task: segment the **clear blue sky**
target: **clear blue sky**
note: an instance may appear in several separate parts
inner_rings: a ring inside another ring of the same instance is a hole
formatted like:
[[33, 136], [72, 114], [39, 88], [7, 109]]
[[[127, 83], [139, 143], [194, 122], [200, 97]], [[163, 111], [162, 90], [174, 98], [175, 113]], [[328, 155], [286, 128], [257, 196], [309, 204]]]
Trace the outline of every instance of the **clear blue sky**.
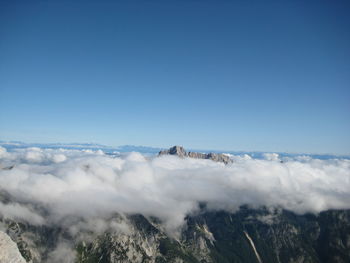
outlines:
[[0, 1], [0, 139], [30, 142], [96, 142], [110, 145], [133, 144], [166, 147], [177, 144], [190, 148], [331, 153], [350, 154], [350, 1], [199, 1], [184, 0], [132, 1]]

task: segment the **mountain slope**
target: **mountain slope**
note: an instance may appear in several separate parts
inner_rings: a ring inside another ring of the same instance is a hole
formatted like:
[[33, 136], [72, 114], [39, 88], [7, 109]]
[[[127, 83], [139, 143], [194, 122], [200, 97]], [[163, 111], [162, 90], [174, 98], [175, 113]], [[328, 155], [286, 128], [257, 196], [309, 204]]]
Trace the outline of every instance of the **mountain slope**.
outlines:
[[298, 215], [284, 210], [250, 209], [245, 206], [235, 213], [231, 213], [220, 211], [207, 211], [203, 209], [201, 213], [186, 217], [186, 225], [177, 237], [165, 232], [162, 227], [159, 220], [138, 215], [130, 215], [126, 217], [117, 216], [110, 219], [125, 223], [128, 227], [128, 232], [116, 232], [111, 229], [99, 234], [86, 232], [77, 237], [73, 237], [67, 229], [30, 226], [25, 224], [2, 220], [7, 227], [7, 232], [17, 244], [24, 258], [29, 262], [51, 262], [53, 252], [64, 243], [69, 244], [76, 255], [75, 260], [58, 259], [54, 262], [155, 262], [218, 262], [222, 263], [231, 262], [269, 262], [273, 263], [296, 262], [350, 262], [350, 210], [344, 210], [323, 212], [319, 215]]

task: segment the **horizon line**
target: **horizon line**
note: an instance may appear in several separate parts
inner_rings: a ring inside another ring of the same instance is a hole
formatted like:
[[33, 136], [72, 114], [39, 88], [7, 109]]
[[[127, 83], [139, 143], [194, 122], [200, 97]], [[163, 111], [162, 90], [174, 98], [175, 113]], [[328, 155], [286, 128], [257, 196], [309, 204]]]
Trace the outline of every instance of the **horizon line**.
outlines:
[[192, 147], [187, 148], [180, 144], [173, 145], [168, 147], [162, 147], [141, 145], [129, 144], [124, 144], [115, 146], [111, 145], [102, 144], [97, 142], [71, 142], [67, 143], [57, 142], [29, 142], [17, 140], [0, 140], [0, 146], [4, 144], [21, 144], [26, 145], [24, 144], [33, 145], [52, 146], [57, 145], [57, 146], [61, 145], [72, 146], [87, 146], [89, 145], [97, 147], [90, 147], [95, 149], [104, 148], [115, 149], [128, 146], [130, 147], [151, 148], [155, 150], [163, 150], [168, 149], [174, 146], [181, 146], [186, 149], [193, 151], [214, 152], [226, 153], [224, 152], [233, 153], [270, 153], [285, 154], [298, 155], [296, 154], [305, 155], [314, 155], [325, 156], [327, 155], [339, 157], [346, 157], [350, 158], [350, 153], [344, 154], [329, 153], [303, 152], [279, 151], [250, 150], [236, 150], [228, 149], [224, 150], [220, 149], [206, 149], [190, 148]]

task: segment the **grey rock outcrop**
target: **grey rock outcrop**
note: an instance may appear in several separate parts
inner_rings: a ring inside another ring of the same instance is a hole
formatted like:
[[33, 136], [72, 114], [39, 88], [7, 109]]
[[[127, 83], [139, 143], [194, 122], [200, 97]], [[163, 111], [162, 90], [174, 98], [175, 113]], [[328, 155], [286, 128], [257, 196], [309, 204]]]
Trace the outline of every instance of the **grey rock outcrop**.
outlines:
[[164, 150], [159, 152], [159, 156], [162, 155], [176, 155], [182, 158], [187, 157], [199, 159], [207, 159], [212, 160], [218, 162], [222, 162], [226, 164], [232, 163], [232, 161], [228, 156], [224, 154], [214, 153], [206, 153], [192, 152], [188, 152], [181, 146], [174, 146], [166, 150]]
[[23, 263], [27, 262], [25, 260], [20, 253], [20, 252], [15, 242], [5, 233], [1, 231], [0, 232], [0, 263]]

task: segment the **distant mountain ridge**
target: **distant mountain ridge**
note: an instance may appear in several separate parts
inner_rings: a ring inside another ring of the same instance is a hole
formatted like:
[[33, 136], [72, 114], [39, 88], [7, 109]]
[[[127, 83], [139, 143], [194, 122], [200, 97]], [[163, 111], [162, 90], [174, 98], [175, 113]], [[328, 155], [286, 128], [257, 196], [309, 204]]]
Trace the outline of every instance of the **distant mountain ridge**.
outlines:
[[152, 153], [156, 154], [163, 148], [150, 147], [146, 146], [124, 145], [114, 147], [106, 145], [94, 143], [28, 143], [17, 141], [0, 141], [0, 146], [11, 149], [18, 148], [24, 148], [33, 147], [53, 149], [57, 149], [61, 148], [68, 149], [75, 149], [80, 150], [85, 149], [98, 150], [100, 149], [109, 152], [117, 151], [120, 152], [133, 152], [148, 153]]
[[[33, 147], [53, 149], [57, 149], [61, 148], [68, 149], [75, 149], [80, 150], [85, 149], [98, 150], [102, 150], [106, 153], [123, 152], [139, 152], [145, 154], [157, 154], [161, 151], [167, 150], [165, 148], [148, 146], [128, 145], [115, 146], [111, 146], [95, 143], [27, 143], [19, 141], [8, 141], [0, 140], [0, 146], [4, 147], [8, 149], [24, 148]], [[190, 152], [211, 153], [224, 153], [236, 155], [242, 155], [247, 154], [252, 157], [259, 159], [263, 159], [265, 153], [270, 153], [272, 152], [256, 151], [227, 151], [221, 150], [199, 149], [194, 149], [190, 148], [189, 150]], [[334, 159], [332, 158], [350, 159], [350, 155], [319, 154], [301, 153], [274, 152], [283, 157], [308, 156], [313, 158], [322, 159]]]
[[3, 146], [11, 148], [22, 148], [29, 147], [50, 148], [66, 148], [70, 149], [79, 148], [77, 149], [84, 148], [89, 148], [98, 149], [111, 148], [110, 146], [94, 143], [29, 143], [18, 141], [0, 141], [0, 145]]
[[157, 153], [162, 149], [160, 148], [146, 146], [142, 146], [128, 145], [123, 145], [121, 146], [116, 147], [116, 151], [117, 150], [121, 152], [132, 152], [149, 153], [153, 153], [155, 154]]
[[181, 158], [188, 157], [198, 159], [207, 159], [212, 160], [218, 162], [222, 162], [226, 164], [232, 163], [232, 161], [229, 156], [221, 153], [208, 153], [192, 152], [188, 152], [181, 146], [174, 146], [166, 150], [160, 151], [158, 155], [160, 156], [163, 155], [175, 155], [180, 157]]

